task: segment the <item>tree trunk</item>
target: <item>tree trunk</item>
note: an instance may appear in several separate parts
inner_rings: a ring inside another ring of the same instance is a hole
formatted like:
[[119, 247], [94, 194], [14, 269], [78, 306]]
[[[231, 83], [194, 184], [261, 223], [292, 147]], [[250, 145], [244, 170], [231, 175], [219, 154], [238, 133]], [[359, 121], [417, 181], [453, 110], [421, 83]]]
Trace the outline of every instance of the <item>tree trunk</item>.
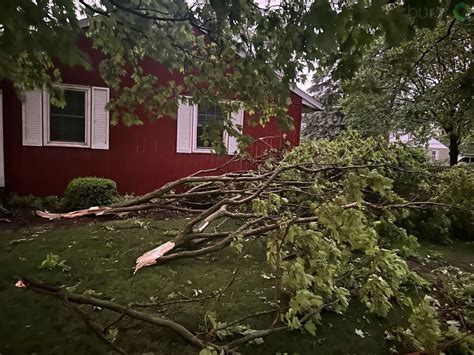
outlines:
[[456, 133], [452, 132], [449, 135], [449, 150], [450, 162], [450, 166], [454, 166], [458, 163], [459, 147], [460, 140], [458, 135]]

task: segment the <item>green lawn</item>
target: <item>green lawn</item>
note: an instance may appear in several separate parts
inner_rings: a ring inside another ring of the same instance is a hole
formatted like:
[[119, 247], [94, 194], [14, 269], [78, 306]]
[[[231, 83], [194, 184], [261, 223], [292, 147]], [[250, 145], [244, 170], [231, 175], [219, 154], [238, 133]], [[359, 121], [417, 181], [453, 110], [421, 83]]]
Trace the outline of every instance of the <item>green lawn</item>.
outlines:
[[[265, 245], [263, 241], [253, 240], [246, 256], [240, 259], [234, 250], [230, 249], [202, 258], [176, 261], [162, 266], [146, 268], [133, 277], [132, 272], [136, 257], [168, 239], [164, 231], [181, 227], [184, 220], [148, 221], [146, 230], [130, 220], [88, 224], [66, 228], [47, 226], [0, 232], [0, 354], [104, 354], [111, 351], [83, 323], [74, 312], [58, 300], [13, 287], [15, 276], [25, 276], [49, 283], [71, 286], [78, 293], [91, 290], [119, 303], [162, 301], [192, 297], [194, 293], [202, 291], [201, 298], [228, 284], [235, 266], [239, 265], [237, 278], [219, 300], [212, 299], [196, 303], [172, 305], [165, 309], [141, 308], [149, 312], [157, 312], [196, 331], [203, 327], [206, 310], [215, 310], [218, 320], [235, 320], [248, 313], [271, 309], [273, 298], [271, 271], [265, 263]], [[380, 319], [366, 313], [365, 308], [355, 303], [345, 317], [328, 314], [323, 315], [324, 326], [320, 326], [315, 337], [299, 332], [277, 333], [265, 339], [263, 344], [242, 346], [239, 350], [245, 354], [297, 353], [302, 354], [387, 354], [389, 345], [384, 341], [384, 329], [404, 323], [405, 317], [401, 312], [393, 311], [387, 319]], [[120, 323], [117, 344], [130, 353], [179, 354], [197, 354], [196, 350], [170, 331], [127, 320]], [[45, 259], [48, 253], [58, 254], [71, 268], [70, 272], [39, 270], [37, 266]], [[469, 248], [462, 246], [455, 250], [453, 262], [462, 261], [463, 266], [469, 268], [474, 251], [471, 244]], [[453, 252], [449, 247], [423, 245], [423, 253], [435, 252], [439, 261], [445, 252], [447, 261]], [[273, 315], [244, 322], [254, 329], [266, 328], [273, 322]], [[95, 310], [97, 316], [103, 323], [114, 318], [106, 310]], [[355, 329], [363, 330], [367, 335], [365, 339], [355, 334]]]
[[422, 242], [419, 252], [420, 254], [428, 264], [449, 265], [454, 265], [464, 270], [474, 272], [474, 243], [463, 243], [459, 242], [445, 245]]

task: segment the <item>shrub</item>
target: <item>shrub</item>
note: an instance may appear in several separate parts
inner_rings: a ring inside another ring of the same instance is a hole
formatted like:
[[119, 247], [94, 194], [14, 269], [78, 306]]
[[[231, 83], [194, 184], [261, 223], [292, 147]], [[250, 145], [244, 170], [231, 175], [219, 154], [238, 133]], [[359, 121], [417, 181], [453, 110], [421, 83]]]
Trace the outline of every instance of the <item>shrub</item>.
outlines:
[[9, 198], [8, 203], [8, 205], [13, 208], [24, 209], [24, 208], [33, 209], [42, 209], [42, 207], [41, 198], [36, 196], [32, 195], [19, 196], [15, 194], [14, 194]]
[[63, 199], [64, 207], [68, 210], [82, 209], [91, 207], [110, 204], [116, 200], [118, 195], [116, 183], [112, 180], [103, 178], [91, 177], [80, 177], [72, 180], [68, 185], [65, 191]]
[[61, 210], [61, 199], [57, 197], [59, 196], [50, 195], [43, 198], [42, 199], [42, 203], [43, 209], [50, 211], [57, 211]]
[[60, 211], [60, 199], [56, 196], [47, 196], [43, 198], [29, 194], [31, 195], [20, 196], [13, 194], [8, 200], [8, 206], [17, 209], [32, 209], [37, 210]]

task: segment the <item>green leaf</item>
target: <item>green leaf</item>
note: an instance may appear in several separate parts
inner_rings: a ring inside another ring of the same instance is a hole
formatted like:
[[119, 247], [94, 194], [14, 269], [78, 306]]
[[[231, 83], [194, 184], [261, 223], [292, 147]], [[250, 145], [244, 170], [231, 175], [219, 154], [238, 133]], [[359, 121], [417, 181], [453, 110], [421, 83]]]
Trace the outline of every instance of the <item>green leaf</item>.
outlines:
[[316, 335], [316, 327], [312, 320], [308, 321], [304, 324], [304, 329], [310, 334], [314, 336]]
[[206, 347], [202, 349], [199, 353], [199, 355], [216, 355], [218, 354], [216, 350], [210, 347]]

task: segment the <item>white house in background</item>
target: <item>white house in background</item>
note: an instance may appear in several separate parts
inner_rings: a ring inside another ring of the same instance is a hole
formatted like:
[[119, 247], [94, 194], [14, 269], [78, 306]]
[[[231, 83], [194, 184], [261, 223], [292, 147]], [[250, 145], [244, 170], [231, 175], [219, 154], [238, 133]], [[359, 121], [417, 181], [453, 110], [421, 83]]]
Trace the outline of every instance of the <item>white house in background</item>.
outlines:
[[418, 147], [425, 148], [428, 155], [432, 162], [441, 163], [449, 163], [449, 148], [445, 145], [436, 139], [430, 138], [426, 144], [423, 144], [415, 140], [413, 136], [408, 134], [401, 134], [390, 133], [389, 142], [400, 142], [408, 145], [414, 147]]

